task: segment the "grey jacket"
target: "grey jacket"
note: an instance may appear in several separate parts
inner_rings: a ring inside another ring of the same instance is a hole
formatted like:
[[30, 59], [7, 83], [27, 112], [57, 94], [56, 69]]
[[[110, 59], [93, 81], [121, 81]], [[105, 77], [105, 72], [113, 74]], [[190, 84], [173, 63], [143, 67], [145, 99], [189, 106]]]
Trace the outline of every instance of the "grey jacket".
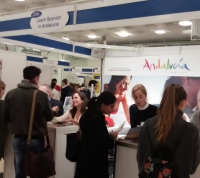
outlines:
[[[190, 178], [189, 174], [194, 174], [199, 164], [200, 154], [200, 147], [199, 132], [197, 128], [194, 124], [190, 123], [187, 123], [187, 126], [184, 132], [174, 158], [174, 170], [173, 170], [176, 178]], [[138, 147], [137, 158], [139, 168], [139, 172], [141, 173], [143, 166], [145, 160], [147, 156], [149, 156], [153, 155], [154, 150], [162, 143], [157, 143], [157, 137], [155, 133], [155, 126], [157, 122], [157, 118], [155, 117], [148, 120], [147, 120], [142, 129], [140, 134], [140, 138]], [[172, 127], [168, 137], [164, 144], [171, 148], [173, 147], [175, 140], [176, 140], [183, 125], [186, 121], [182, 118], [183, 112], [179, 111], [179, 112]]]

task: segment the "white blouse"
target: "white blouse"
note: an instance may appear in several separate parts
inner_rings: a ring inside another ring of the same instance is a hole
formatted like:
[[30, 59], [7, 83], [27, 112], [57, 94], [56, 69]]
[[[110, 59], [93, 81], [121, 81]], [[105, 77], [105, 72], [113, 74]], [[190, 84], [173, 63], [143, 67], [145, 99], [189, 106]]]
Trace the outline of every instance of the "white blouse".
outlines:
[[72, 118], [72, 116], [70, 112], [70, 111], [69, 109], [66, 113], [59, 117], [57, 117], [53, 118], [59, 122], [64, 122], [69, 119], [74, 119], [79, 122], [80, 119], [82, 115], [80, 114], [79, 118]]
[[60, 100], [60, 92], [58, 92], [55, 88], [52, 90], [52, 94], [51, 97], [56, 100]]

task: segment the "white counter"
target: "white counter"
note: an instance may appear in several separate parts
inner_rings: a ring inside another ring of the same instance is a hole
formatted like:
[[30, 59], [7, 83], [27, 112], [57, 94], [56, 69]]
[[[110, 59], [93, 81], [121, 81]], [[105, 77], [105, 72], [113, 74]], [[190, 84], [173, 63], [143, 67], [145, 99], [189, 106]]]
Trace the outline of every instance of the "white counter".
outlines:
[[[114, 178], [138, 178], [138, 165], [136, 160], [137, 148], [137, 144], [135, 143], [133, 143], [128, 140], [118, 140], [116, 143], [115, 163], [114, 168]], [[199, 178], [200, 176], [200, 166], [199, 166], [195, 174], [190, 176], [192, 178]]]
[[[75, 164], [68, 161], [65, 156], [66, 146], [66, 134], [75, 133], [78, 131], [79, 127], [77, 126], [71, 125], [73, 126], [56, 127], [51, 125], [48, 125], [49, 136], [50, 138], [50, 143], [54, 151], [55, 161], [56, 175], [52, 177], [55, 178], [74, 178], [75, 166]], [[3, 178], [13, 178], [15, 177], [14, 164], [14, 157], [12, 144], [13, 142], [13, 135], [9, 134], [8, 135], [6, 146], [5, 157], [4, 174]]]

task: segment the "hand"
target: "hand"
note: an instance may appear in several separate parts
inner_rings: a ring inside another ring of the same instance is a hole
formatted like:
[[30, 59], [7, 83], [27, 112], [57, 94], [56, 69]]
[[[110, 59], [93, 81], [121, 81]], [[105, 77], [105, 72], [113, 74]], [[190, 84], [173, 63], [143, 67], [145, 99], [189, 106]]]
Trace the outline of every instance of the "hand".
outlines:
[[59, 108], [60, 107], [56, 106], [52, 108], [52, 111], [56, 113], [58, 113], [59, 109]]
[[118, 132], [110, 132], [109, 134], [115, 137], [116, 140], [118, 137]]

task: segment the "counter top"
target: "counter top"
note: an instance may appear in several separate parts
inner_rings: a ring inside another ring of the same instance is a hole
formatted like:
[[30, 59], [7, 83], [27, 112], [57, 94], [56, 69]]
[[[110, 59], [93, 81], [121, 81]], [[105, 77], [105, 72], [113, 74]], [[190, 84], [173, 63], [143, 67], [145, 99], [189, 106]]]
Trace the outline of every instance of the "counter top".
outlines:
[[116, 141], [116, 145], [122, 146], [130, 148], [137, 149], [138, 148], [138, 144], [133, 142], [130, 140], [119, 139]]
[[48, 130], [53, 130], [57, 132], [57, 133], [61, 133], [65, 134], [70, 133], [75, 133], [79, 130], [79, 126], [75, 125], [61, 126], [56, 125], [52, 124], [47, 124], [48, 128]]

